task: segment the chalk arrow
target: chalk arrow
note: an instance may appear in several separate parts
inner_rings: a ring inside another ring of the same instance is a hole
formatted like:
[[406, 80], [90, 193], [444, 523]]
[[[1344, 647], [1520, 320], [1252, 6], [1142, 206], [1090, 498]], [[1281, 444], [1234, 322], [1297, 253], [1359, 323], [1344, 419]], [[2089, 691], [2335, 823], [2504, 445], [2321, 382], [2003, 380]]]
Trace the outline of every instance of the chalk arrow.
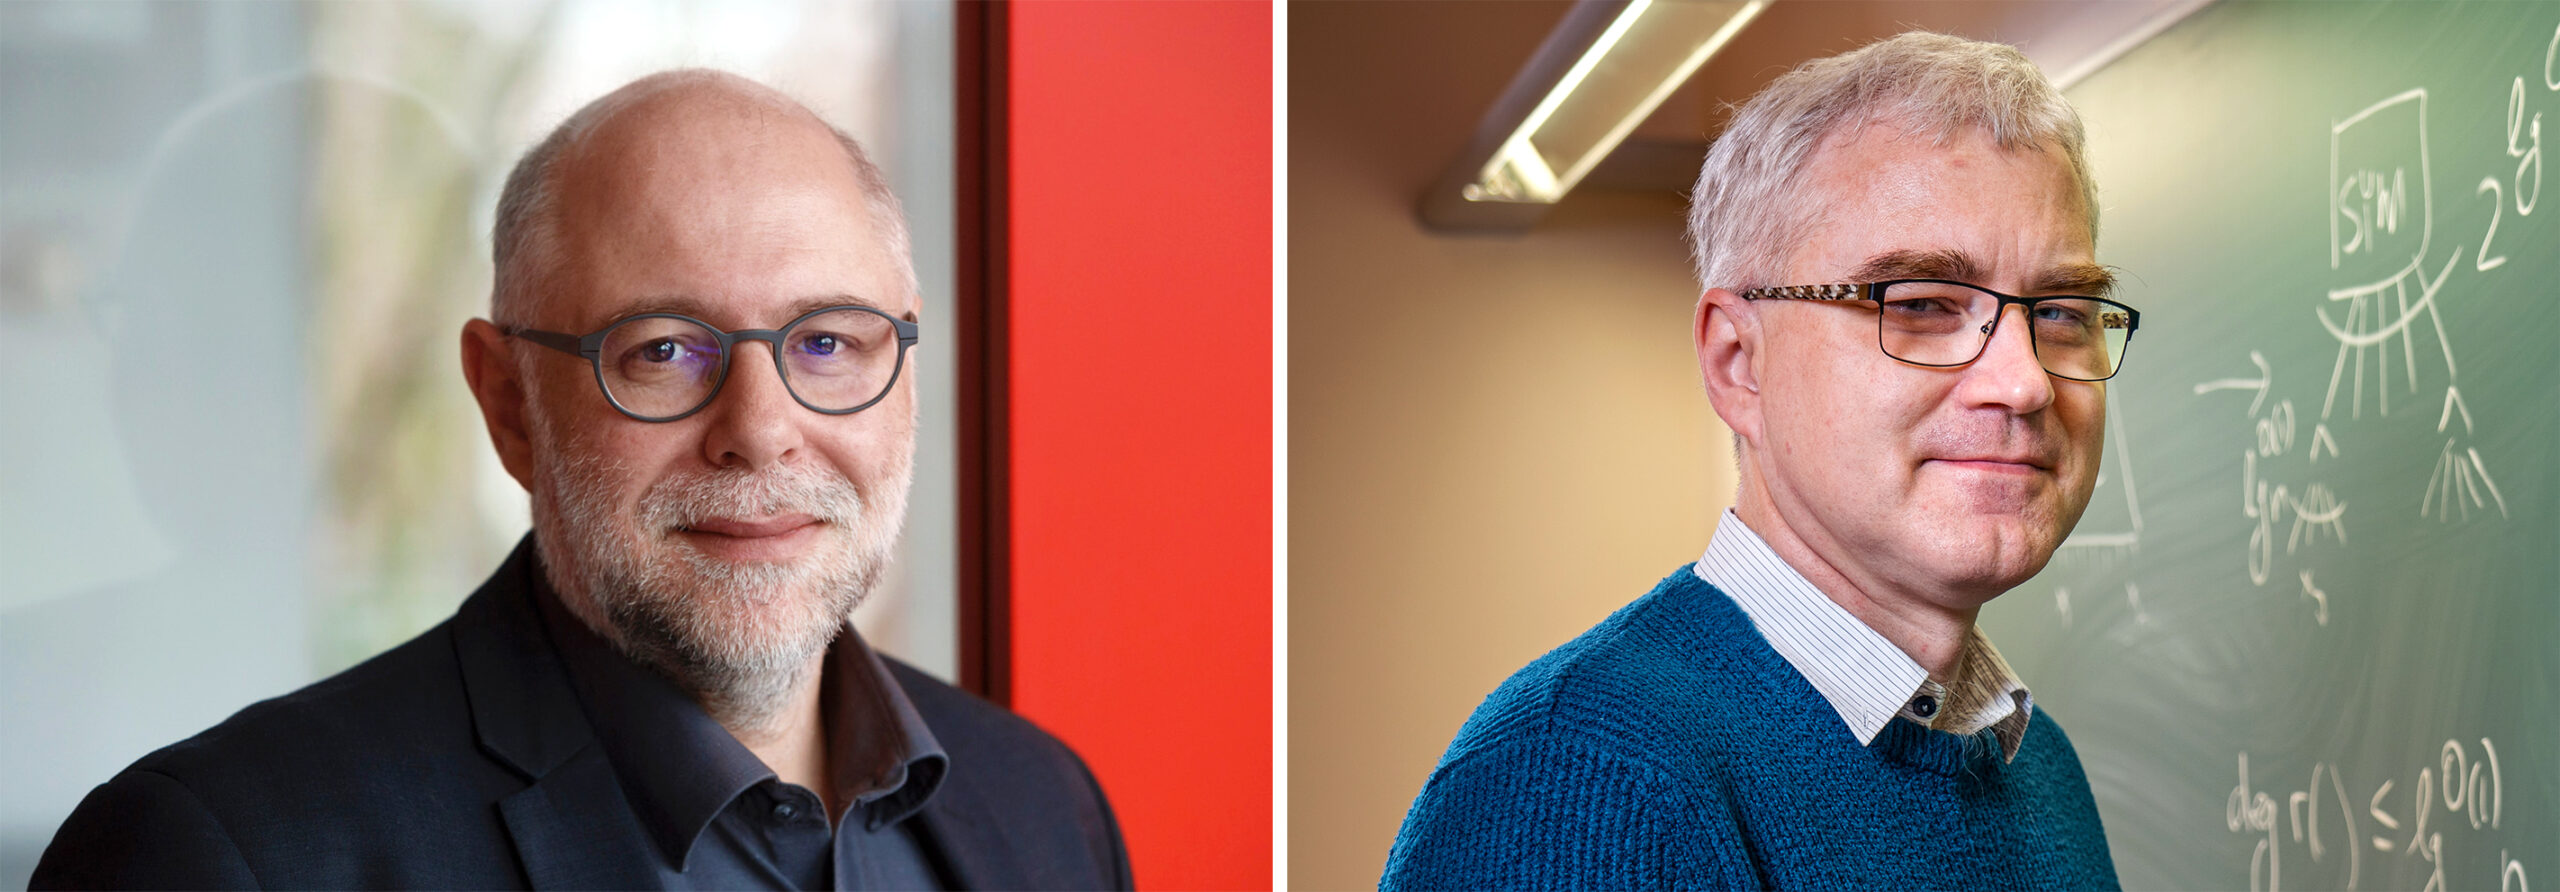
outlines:
[[2260, 376], [2254, 379], [2228, 378], [2199, 383], [2193, 386], [2193, 394], [2199, 395], [2222, 390], [2249, 390], [2254, 389], [2257, 393], [2250, 406], [2249, 413], [2252, 418], [2256, 415], [2270, 385], [2271, 377], [2270, 367], [2260, 352], [2252, 350], [2249, 355], [2252, 362], [2259, 368]]

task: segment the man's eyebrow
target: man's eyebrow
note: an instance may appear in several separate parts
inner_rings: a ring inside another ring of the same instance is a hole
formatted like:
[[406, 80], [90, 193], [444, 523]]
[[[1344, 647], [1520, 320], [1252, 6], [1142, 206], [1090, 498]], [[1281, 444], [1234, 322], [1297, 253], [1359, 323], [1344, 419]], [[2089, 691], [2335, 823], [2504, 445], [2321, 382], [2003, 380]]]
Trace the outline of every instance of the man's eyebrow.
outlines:
[[[1957, 250], [1923, 250], [1905, 249], [1876, 254], [1852, 273], [1852, 281], [1869, 282], [1902, 279], [1942, 279], [1981, 284], [1983, 267], [1969, 255]], [[2110, 268], [2092, 263], [2069, 263], [2039, 272], [2026, 295], [2062, 294], [2090, 296], [2108, 296], [2116, 288], [2116, 277]]]
[[[711, 303], [699, 297], [688, 295], [664, 295], [645, 299], [616, 313], [612, 322], [652, 313], [672, 313], [706, 320], [716, 310]], [[803, 298], [789, 305], [783, 318], [770, 320], [770, 327], [779, 327], [807, 313], [826, 308], [842, 306], [859, 306], [887, 313], [886, 309], [875, 301], [848, 294], [833, 294]], [[746, 328], [765, 327], [760, 325], [750, 325]]]
[[820, 309], [844, 306], [858, 306], [891, 315], [886, 308], [875, 301], [849, 294], [835, 294], [805, 298], [794, 303], [790, 309], [792, 319]]
[[1871, 257], [1851, 274], [1852, 281], [1872, 282], [1902, 279], [1942, 279], [1966, 282], [1978, 282], [1983, 267], [1961, 251], [1901, 249], [1885, 252]]
[[634, 304], [617, 309], [608, 320], [608, 324], [637, 316], [655, 313], [670, 313], [700, 318], [708, 312], [708, 304], [698, 298], [679, 295], [648, 297]]
[[2111, 295], [2116, 287], [2117, 280], [2113, 270], [2102, 265], [2075, 263], [2048, 269], [2036, 277], [2031, 294], [2059, 294], [2101, 297]]

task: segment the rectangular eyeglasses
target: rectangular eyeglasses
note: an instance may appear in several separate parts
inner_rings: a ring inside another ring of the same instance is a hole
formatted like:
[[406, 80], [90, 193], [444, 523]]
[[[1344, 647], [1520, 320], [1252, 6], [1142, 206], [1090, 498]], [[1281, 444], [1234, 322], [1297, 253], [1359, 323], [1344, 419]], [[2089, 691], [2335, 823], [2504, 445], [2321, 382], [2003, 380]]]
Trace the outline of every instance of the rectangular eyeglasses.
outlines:
[[1886, 356], [1910, 364], [1933, 367], [1962, 367], [1978, 359], [1992, 338], [2008, 304], [2021, 305], [2029, 322], [2030, 344], [2043, 369], [2054, 376], [2077, 381], [2107, 381], [2120, 370], [2133, 332], [2138, 328], [2139, 312], [2112, 300], [2088, 296], [2017, 297], [1960, 281], [1937, 279], [1903, 279], [1876, 282], [1767, 287], [1738, 292], [1745, 300], [1867, 301], [1877, 305], [1878, 342]]

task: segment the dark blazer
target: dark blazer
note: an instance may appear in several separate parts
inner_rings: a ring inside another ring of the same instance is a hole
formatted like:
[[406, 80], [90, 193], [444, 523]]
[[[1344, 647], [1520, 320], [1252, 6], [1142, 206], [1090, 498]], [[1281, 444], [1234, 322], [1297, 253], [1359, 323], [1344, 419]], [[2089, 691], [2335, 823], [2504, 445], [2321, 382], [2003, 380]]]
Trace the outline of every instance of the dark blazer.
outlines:
[[[34, 870], [32, 888], [640, 888], [654, 884], [649, 866], [658, 856], [591, 729], [534, 603], [538, 570], [530, 537], [451, 619], [386, 653], [294, 693], [250, 706], [219, 725], [148, 755], [92, 791], [59, 830]], [[950, 757], [947, 779], [916, 819], [926, 852], [946, 878], [964, 888], [1129, 889], [1133, 881], [1116, 821], [1089, 770], [1065, 745], [1019, 717], [891, 660], [891, 671]]]

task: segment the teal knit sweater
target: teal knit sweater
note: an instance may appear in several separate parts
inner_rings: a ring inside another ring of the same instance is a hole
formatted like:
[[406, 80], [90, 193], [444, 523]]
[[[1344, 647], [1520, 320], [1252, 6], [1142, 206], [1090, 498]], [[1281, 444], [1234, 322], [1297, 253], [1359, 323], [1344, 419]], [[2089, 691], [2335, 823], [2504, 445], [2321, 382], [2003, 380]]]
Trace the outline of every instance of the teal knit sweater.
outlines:
[[2006, 762], [1991, 731], [1960, 737], [1895, 718], [1869, 746], [1859, 744], [1824, 698], [1771, 647], [1732, 600], [1684, 567], [1643, 597], [1508, 679], [1469, 718], [1415, 801], [1390, 853], [1381, 889], [1731, 889], [2116, 888], [2117, 880], [2085, 774], [2061, 728], [2037, 709], [2015, 760]]

